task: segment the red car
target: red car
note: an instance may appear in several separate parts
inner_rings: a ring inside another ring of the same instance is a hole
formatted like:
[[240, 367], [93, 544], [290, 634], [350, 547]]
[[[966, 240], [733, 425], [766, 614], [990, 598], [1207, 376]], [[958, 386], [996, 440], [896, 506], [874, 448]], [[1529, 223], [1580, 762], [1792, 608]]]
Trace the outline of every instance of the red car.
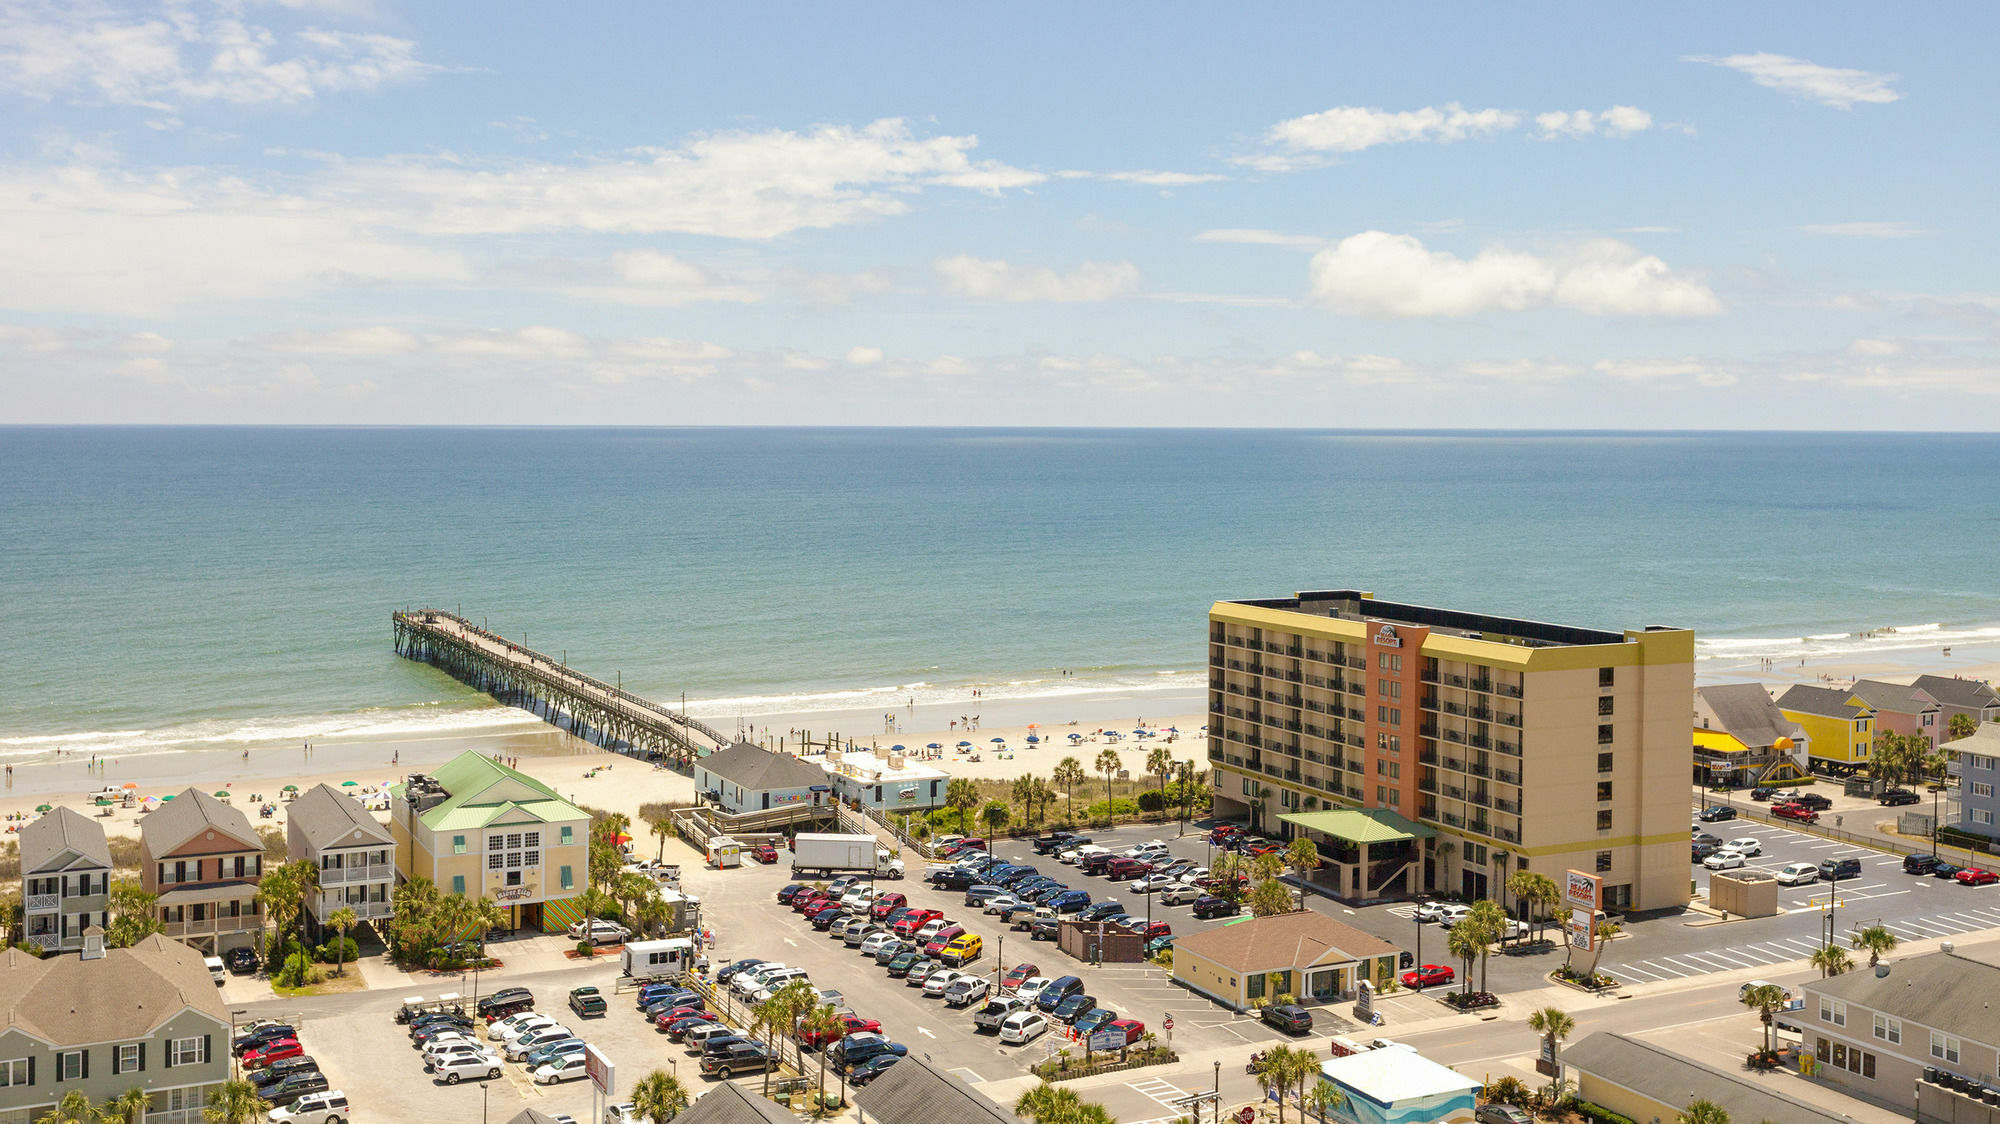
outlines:
[[770, 842], [758, 846], [752, 851], [753, 856], [759, 863], [772, 864], [778, 862], [778, 854], [776, 849]]
[[900, 892], [890, 891], [877, 897], [871, 905], [870, 913], [872, 920], [881, 921], [897, 908], [908, 904], [906, 896]]
[[1170, 936], [1172, 932], [1170, 923], [1163, 921], [1155, 921], [1146, 925], [1139, 934], [1144, 939], [1149, 940], [1164, 936]]
[[1455, 973], [1452, 967], [1427, 963], [1421, 969], [1405, 972], [1401, 977], [1402, 984], [1406, 987], [1414, 989], [1441, 984], [1449, 984], [1454, 981]]
[[719, 1016], [698, 1006], [682, 1006], [658, 1013], [654, 1019], [656, 1028], [663, 1031], [667, 1030], [672, 1023], [689, 1018], [702, 1018], [712, 1022], [720, 1021]]
[[832, 900], [830, 894], [823, 890], [816, 890], [805, 894], [801, 894], [794, 898], [792, 905], [796, 912], [804, 914], [823, 907]]
[[908, 938], [926, 923], [944, 916], [940, 910], [920, 908], [912, 911], [894, 925], [893, 930], [899, 937]]
[[1240, 826], [1231, 824], [1221, 824], [1212, 830], [1210, 836], [1210, 842], [1215, 845], [1221, 845], [1234, 836], [1242, 834], [1243, 830]]
[[1775, 806], [1772, 810], [1774, 815], [1781, 818], [1809, 823], [1817, 823], [1819, 818], [1818, 813], [1812, 809], [1801, 804], [1784, 804]]
[[1245, 848], [1245, 853], [1253, 857], [1275, 853], [1281, 850], [1277, 844], [1269, 841], [1259, 841], [1248, 844]]
[[1142, 1038], [1145, 1033], [1145, 1025], [1141, 1021], [1129, 1019], [1116, 1019], [1102, 1027], [1100, 1032], [1114, 1030], [1122, 1032], [1124, 1045], [1134, 1044]]
[[1017, 988], [1028, 979], [1040, 974], [1038, 966], [1032, 963], [1024, 963], [1017, 966], [1006, 974], [1001, 983], [1002, 989], [1011, 991]]
[[1981, 886], [1993, 884], [2000, 879], [2000, 874], [1980, 868], [1972, 868], [1959, 871], [1953, 878], [1961, 884], [1971, 886]]
[[259, 1049], [246, 1053], [241, 1061], [245, 1069], [259, 1069], [281, 1059], [301, 1056], [303, 1052], [301, 1044], [295, 1039], [277, 1039]]
[[837, 1041], [848, 1034], [867, 1032], [876, 1033], [880, 1031], [881, 1025], [878, 1020], [866, 1019], [851, 1015], [842, 1016], [843, 1028], [828, 1034], [805, 1032], [798, 1035], [799, 1043], [809, 1049], [817, 1049], [829, 1042]]

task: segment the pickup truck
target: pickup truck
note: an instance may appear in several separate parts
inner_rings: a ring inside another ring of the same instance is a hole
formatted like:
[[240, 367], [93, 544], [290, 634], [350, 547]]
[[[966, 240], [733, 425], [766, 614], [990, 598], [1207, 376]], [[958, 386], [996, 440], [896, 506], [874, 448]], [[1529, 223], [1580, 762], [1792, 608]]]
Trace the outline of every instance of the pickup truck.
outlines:
[[986, 1003], [973, 1014], [973, 1021], [977, 1031], [996, 1032], [1009, 1014], [1028, 1008], [1027, 1001], [1014, 996], [1002, 996]]
[[607, 1003], [596, 987], [584, 986], [573, 989], [569, 992], [568, 1003], [571, 1009], [580, 1017], [603, 1016], [607, 1010]]

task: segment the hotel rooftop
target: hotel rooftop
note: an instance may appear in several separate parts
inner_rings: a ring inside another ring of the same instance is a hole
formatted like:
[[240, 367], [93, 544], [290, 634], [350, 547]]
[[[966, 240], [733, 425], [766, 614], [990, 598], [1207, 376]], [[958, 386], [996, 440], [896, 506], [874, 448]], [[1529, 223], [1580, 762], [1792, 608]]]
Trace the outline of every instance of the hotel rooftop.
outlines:
[[[1436, 633], [1468, 639], [1542, 647], [1620, 644], [1628, 641], [1623, 633], [1383, 601], [1356, 590], [1301, 592], [1290, 598], [1249, 599], [1226, 602], [1232, 604], [1291, 612], [1337, 620], [1400, 624], [1427, 628]], [[1657, 625], [1647, 631], [1671, 631]]]

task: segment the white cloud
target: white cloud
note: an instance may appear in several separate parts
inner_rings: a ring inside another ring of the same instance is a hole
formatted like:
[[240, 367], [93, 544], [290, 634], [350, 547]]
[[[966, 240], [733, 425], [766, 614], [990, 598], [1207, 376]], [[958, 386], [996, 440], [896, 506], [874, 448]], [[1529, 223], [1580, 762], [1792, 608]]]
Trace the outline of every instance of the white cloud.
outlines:
[[1891, 86], [1898, 76], [1861, 70], [1826, 67], [1804, 60], [1772, 53], [1752, 53], [1723, 56], [1696, 55], [1684, 56], [1684, 60], [1732, 69], [1747, 75], [1757, 84], [1833, 107], [1846, 109], [1857, 103], [1885, 104], [1899, 100], [1903, 95]]
[[1807, 233], [1839, 237], [1882, 239], [1891, 239], [1923, 236], [1931, 232], [1905, 221], [1865, 221], [1804, 225], [1800, 229]]
[[[1381, 145], [1418, 142], [1449, 143], [1510, 130], [1519, 122], [1519, 114], [1499, 109], [1467, 110], [1456, 102], [1408, 111], [1386, 111], [1372, 107], [1340, 106], [1277, 123], [1267, 132], [1267, 141], [1293, 154], [1354, 152]], [[1263, 170], [1280, 170], [1297, 156], [1269, 156], [1244, 158]]]
[[1229, 176], [1213, 173], [1192, 173], [1144, 170], [1132, 171], [1100, 172], [1081, 170], [1064, 170], [1054, 173], [1058, 179], [1092, 179], [1131, 183], [1148, 186], [1170, 187], [1196, 185], [1229, 180]]
[[1196, 242], [1281, 246], [1291, 248], [1316, 249], [1325, 245], [1327, 241], [1324, 237], [1314, 235], [1290, 234], [1266, 229], [1244, 228], [1221, 228], [1202, 231], [1194, 236]]
[[848, 364], [858, 367], [871, 367], [879, 365], [884, 361], [885, 353], [882, 348], [869, 346], [858, 345], [851, 348], [846, 354], [845, 359]]
[[1598, 114], [1588, 110], [1558, 111], [1539, 114], [1534, 119], [1544, 139], [1566, 136], [1581, 137], [1599, 134], [1620, 139], [1653, 127], [1652, 115], [1644, 110], [1629, 106], [1615, 106]]
[[1309, 269], [1311, 298], [1323, 307], [1345, 314], [1386, 317], [1456, 317], [1491, 311], [1520, 311], [1554, 304], [1593, 315], [1693, 316], [1719, 313], [1721, 304], [1703, 284], [1675, 274], [1663, 261], [1612, 239], [1595, 239], [1554, 257], [1492, 246], [1470, 259], [1427, 249], [1414, 237], [1367, 230], [1314, 255]]
[[961, 255], [938, 260], [933, 267], [945, 291], [952, 295], [983, 302], [1088, 302], [1112, 299], [1135, 292], [1139, 282], [1139, 270], [1129, 262], [1086, 262], [1065, 274], [1043, 266], [1018, 265], [1002, 260]]
[[816, 272], [789, 268], [780, 272], [779, 281], [786, 289], [814, 305], [843, 305], [863, 296], [878, 296], [892, 291], [895, 285], [888, 271], [879, 269], [852, 273]]
[[1854, 356], [1876, 358], [1897, 355], [1903, 351], [1903, 345], [1895, 340], [1875, 338], [1861, 338], [1853, 341], [1848, 348], [1849, 353]]
[[325, 94], [369, 91], [422, 76], [440, 68], [418, 59], [415, 42], [387, 35], [311, 28], [284, 36], [234, 18], [205, 19], [184, 5], [164, 4], [147, 14], [118, 11], [93, 3], [51, 3], [28, 0], [0, 10], [0, 84], [36, 98], [70, 97], [163, 109], [194, 101], [245, 105], [305, 103]]

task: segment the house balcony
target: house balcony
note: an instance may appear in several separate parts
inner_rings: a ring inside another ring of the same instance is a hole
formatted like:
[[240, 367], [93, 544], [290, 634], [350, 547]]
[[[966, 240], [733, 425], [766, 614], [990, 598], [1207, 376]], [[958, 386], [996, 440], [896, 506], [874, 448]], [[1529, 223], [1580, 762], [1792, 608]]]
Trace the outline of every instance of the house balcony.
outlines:
[[386, 920], [393, 915], [392, 901], [385, 899], [380, 901], [350, 900], [338, 895], [321, 894], [312, 913], [323, 924], [335, 912], [344, 907], [352, 910], [358, 921]]
[[168, 922], [164, 924], [163, 935], [176, 939], [198, 938], [260, 931], [263, 927], [263, 915], [245, 912], [234, 917], [225, 916], [211, 917], [197, 921]]
[[382, 882], [393, 883], [395, 876], [394, 864], [370, 864], [366, 865], [319, 870], [319, 883], [322, 887], [370, 882]]
[[26, 896], [24, 900], [24, 912], [31, 914], [58, 911], [61, 907], [62, 898], [60, 894], [37, 894]]
[[61, 939], [59, 934], [47, 933], [45, 934], [29, 934], [24, 938], [28, 943], [45, 952], [57, 950]]

